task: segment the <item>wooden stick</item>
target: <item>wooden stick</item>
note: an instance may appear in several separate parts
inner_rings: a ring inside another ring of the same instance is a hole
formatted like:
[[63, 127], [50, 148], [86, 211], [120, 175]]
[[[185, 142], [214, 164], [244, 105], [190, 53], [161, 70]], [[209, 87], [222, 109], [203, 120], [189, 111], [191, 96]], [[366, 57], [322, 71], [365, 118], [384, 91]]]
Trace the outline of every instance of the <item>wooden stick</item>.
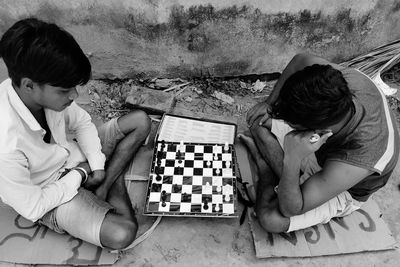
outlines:
[[187, 82], [182, 84], [171, 86], [171, 87], [164, 90], [162, 91], [167, 92], [168, 92], [175, 89], [185, 86], [191, 83], [192, 82]]

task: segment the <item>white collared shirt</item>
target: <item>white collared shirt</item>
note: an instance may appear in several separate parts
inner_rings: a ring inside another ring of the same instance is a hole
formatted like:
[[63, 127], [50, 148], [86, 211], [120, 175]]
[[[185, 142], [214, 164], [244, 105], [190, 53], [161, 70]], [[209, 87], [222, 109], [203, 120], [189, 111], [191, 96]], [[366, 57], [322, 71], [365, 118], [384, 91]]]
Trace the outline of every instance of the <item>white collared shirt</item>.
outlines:
[[[87, 159], [92, 170], [104, 169], [105, 157], [101, 150], [101, 145], [97, 133], [97, 129], [91, 121], [90, 115], [74, 102], [68, 107], [60, 112], [45, 109], [45, 116], [53, 138], [50, 144], [44, 142], [43, 138], [46, 132], [40, 125], [19, 97], [12, 86], [11, 80], [7, 79], [0, 84], [0, 197], [3, 202], [11, 206], [24, 217], [32, 221], [38, 220], [47, 212], [71, 199], [77, 194], [77, 190], [80, 186], [81, 176], [78, 171], [72, 171], [60, 178], [61, 173], [67, 168], [73, 167]], [[67, 133], [72, 133], [78, 143], [67, 137]]]

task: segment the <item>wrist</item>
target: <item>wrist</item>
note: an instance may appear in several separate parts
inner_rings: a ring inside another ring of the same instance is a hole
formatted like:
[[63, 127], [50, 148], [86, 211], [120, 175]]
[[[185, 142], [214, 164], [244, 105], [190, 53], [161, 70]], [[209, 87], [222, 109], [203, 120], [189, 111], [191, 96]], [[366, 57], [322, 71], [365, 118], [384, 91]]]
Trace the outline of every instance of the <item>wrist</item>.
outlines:
[[81, 175], [82, 179], [81, 181], [81, 185], [85, 184], [88, 178], [88, 174], [86, 170], [82, 167], [75, 167], [71, 169], [74, 170], [78, 171]]
[[290, 169], [295, 169], [300, 168], [301, 162], [302, 159], [298, 157], [287, 155], [285, 154], [283, 161], [283, 166], [285, 166], [289, 168]]

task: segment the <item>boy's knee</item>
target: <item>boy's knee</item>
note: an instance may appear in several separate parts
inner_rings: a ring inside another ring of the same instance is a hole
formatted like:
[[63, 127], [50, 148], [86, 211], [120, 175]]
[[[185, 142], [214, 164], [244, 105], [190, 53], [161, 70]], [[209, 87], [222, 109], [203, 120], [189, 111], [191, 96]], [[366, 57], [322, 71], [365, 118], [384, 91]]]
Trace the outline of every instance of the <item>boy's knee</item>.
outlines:
[[276, 211], [271, 212], [265, 211], [257, 211], [257, 216], [259, 223], [262, 227], [265, 230], [272, 233], [280, 233], [285, 232], [287, 231], [289, 227], [290, 219], [282, 216]]
[[134, 112], [136, 113], [134, 114], [136, 123], [136, 130], [138, 130], [147, 136], [149, 134], [151, 127], [151, 120], [149, 116], [148, 116], [146, 112], [139, 110]]
[[145, 139], [149, 133], [151, 129], [151, 121], [148, 115], [144, 111], [140, 110], [135, 110], [119, 118], [118, 121], [120, 128], [125, 134], [129, 134], [130, 132], [134, 131], [141, 136], [143, 136]]
[[123, 249], [129, 246], [135, 239], [138, 228], [138, 226], [136, 222], [126, 220], [117, 224], [113, 225], [112, 230], [112, 232], [107, 233], [107, 244], [103, 244], [106, 246], [112, 249], [119, 250], [119, 249]]

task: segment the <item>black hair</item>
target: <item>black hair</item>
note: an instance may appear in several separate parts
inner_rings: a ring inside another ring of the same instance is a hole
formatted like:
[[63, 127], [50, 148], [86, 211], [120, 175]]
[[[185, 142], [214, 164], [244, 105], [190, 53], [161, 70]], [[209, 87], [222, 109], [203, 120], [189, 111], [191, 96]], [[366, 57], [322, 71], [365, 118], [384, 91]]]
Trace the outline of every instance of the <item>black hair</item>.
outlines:
[[34, 18], [27, 18], [17, 22], [5, 32], [0, 41], [0, 57], [2, 57], [7, 67], [9, 76], [16, 85], [20, 87], [21, 78], [25, 77], [29, 78], [40, 85], [48, 84], [54, 86], [66, 88], [74, 87], [79, 84], [83, 85], [87, 83], [91, 76], [91, 66], [89, 61], [71, 34], [54, 24], [45, 22]]
[[341, 72], [329, 65], [323, 65], [315, 64], [291, 75], [283, 84], [276, 102], [272, 106], [272, 116], [277, 119], [282, 119], [289, 123], [299, 125], [308, 129], [322, 129], [332, 125], [340, 121], [353, 107], [352, 99], [353, 95], [348, 87], [347, 83]]

